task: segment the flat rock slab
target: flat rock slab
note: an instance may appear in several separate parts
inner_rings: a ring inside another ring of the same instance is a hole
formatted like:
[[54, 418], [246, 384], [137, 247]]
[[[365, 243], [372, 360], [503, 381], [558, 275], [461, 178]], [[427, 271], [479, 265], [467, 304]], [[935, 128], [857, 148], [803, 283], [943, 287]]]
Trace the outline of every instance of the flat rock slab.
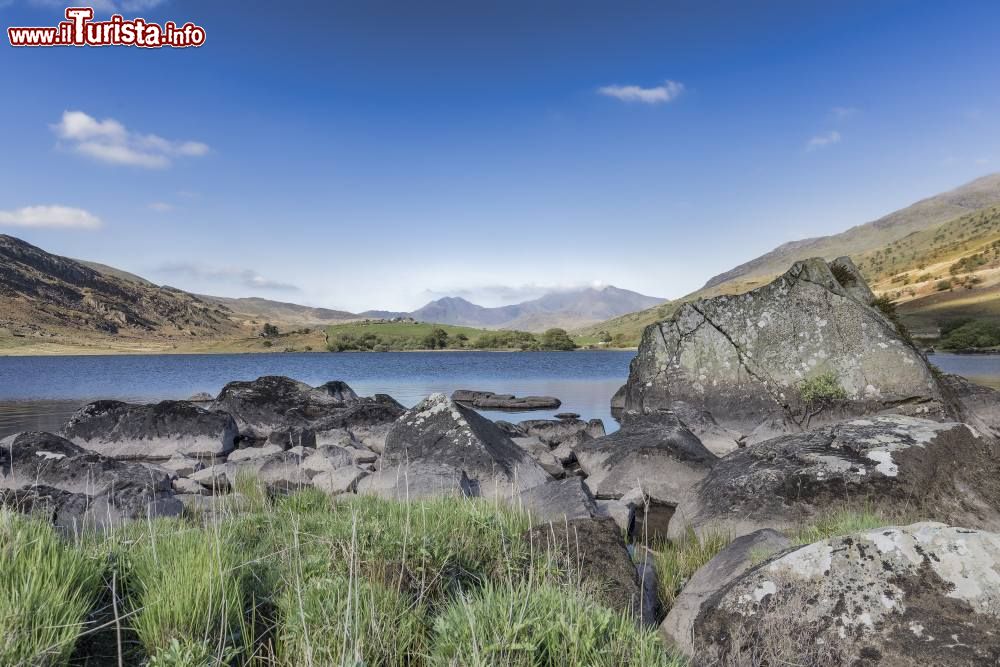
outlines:
[[941, 667], [999, 664], [1000, 652], [1000, 535], [935, 523], [920, 523], [902, 527], [887, 527], [814, 543], [779, 555], [755, 567], [723, 587], [702, 604], [693, 629], [695, 651], [700, 660], [713, 664], [742, 664], [752, 656], [768, 655], [770, 664], [876, 665], [933, 665]]
[[813, 519], [831, 505], [859, 504], [887, 511], [905, 508], [910, 512], [983, 527], [1000, 526], [1000, 488], [996, 442], [982, 438], [965, 424], [936, 422], [897, 414], [853, 420], [801, 434], [784, 436], [741, 449], [719, 460], [678, 506], [670, 526], [670, 538], [681, 538], [689, 525], [699, 533], [715, 529], [738, 537], [762, 528], [789, 530]]
[[105, 400], [88, 404], [75, 413], [63, 428], [63, 435], [79, 445], [102, 455], [117, 459], [164, 460], [179, 456], [210, 460], [226, 455], [235, 448], [235, 439], [238, 434], [236, 423], [230, 415], [224, 412], [208, 409], [187, 401], [166, 401], [155, 404], [141, 405]]
[[453, 392], [451, 400], [483, 409], [513, 410], [511, 411], [526, 410], [558, 409], [561, 405], [561, 401], [557, 398], [548, 396], [537, 396], [517, 397], [513, 395], [497, 394], [485, 391], [464, 390], [460, 389]]
[[580, 478], [572, 477], [567, 479], [555, 480], [535, 487], [523, 492], [518, 496], [517, 503], [531, 516], [534, 523], [539, 524], [555, 523], [559, 529], [565, 521], [589, 518], [598, 514], [598, 509], [594, 499]]

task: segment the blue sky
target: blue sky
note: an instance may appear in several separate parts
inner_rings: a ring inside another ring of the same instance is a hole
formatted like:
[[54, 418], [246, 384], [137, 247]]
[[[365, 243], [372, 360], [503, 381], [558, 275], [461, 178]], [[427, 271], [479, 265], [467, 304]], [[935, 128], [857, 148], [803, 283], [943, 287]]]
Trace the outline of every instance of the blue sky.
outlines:
[[[157, 21], [194, 21], [208, 30], [205, 47], [185, 50], [112, 48], [0, 49], [0, 146], [0, 233], [13, 234], [57, 253], [104, 262], [183, 289], [234, 296], [251, 295], [348, 309], [417, 307], [435, 295], [460, 294], [489, 306], [536, 295], [549, 288], [604, 283], [665, 297], [681, 297], [711, 276], [789, 240], [839, 231], [1000, 168], [1000, 4], [993, 2], [634, 2], [347, 2], [249, 3], [166, 0], [102, 0], [98, 5]], [[0, 25], [56, 25], [64, 7], [49, 0], [0, 0]]]

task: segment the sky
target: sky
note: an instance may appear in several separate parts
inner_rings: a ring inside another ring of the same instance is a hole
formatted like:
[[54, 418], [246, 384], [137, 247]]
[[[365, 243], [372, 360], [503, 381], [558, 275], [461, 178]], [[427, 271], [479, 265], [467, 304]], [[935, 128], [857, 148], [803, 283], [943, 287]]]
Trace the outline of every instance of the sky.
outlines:
[[[412, 309], [437, 296], [460, 295], [487, 306], [516, 302], [553, 289], [609, 284], [664, 298], [682, 297], [715, 275], [790, 240], [841, 231], [1000, 168], [1000, 2], [941, 3], [882, 0], [823, 2], [594, 2], [342, 1], [280, 3], [178, 0], [98, 0], [98, 14], [195, 23], [206, 28], [205, 45], [188, 49], [85, 48], [17, 49], [0, 42], [0, 230], [65, 256], [97, 261], [193, 292], [231, 296], [255, 296], [349, 310]], [[52, 0], [0, 0], [1, 27], [57, 25], [66, 6]]]

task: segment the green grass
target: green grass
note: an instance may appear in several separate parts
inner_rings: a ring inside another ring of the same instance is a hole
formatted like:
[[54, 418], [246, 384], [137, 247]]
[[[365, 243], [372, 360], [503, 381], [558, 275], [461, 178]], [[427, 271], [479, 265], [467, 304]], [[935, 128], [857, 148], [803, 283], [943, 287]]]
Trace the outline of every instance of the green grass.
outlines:
[[576, 592], [549, 584], [533, 585], [529, 583], [515, 585], [491, 583], [457, 599], [435, 621], [430, 665], [441, 667], [460, 665], [471, 667], [503, 666], [520, 667], [542, 667], [570, 665], [604, 666], [639, 665], [654, 667], [680, 666], [685, 664], [664, 652], [655, 631], [638, 629], [633, 620], [605, 609]]
[[66, 665], [82, 630], [85, 618], [95, 602], [101, 586], [102, 564], [62, 541], [48, 524], [0, 509], [0, 665], [36, 665], [53, 666]]
[[[566, 571], [559, 570], [546, 554], [534, 553], [524, 536], [530, 524], [527, 515], [504, 503], [453, 498], [404, 503], [369, 497], [333, 499], [315, 490], [270, 499], [251, 478], [237, 481], [243, 502], [221, 503], [211, 514], [133, 523], [106, 533], [61, 538], [47, 524], [8, 513], [0, 514], [0, 665], [65, 665], [78, 643], [85, 652], [99, 635], [101, 653], [87, 664], [111, 664], [119, 651], [128, 663], [154, 667], [376, 665], [515, 664], [576, 666], [629, 664], [672, 665], [654, 633], [637, 631], [633, 620], [604, 607]], [[512, 619], [521, 625], [498, 626]]]
[[835, 537], [866, 531], [889, 525], [906, 525], [919, 520], [903, 511], [897, 512], [889, 512], [870, 507], [844, 508], [831, 509], [808, 524], [802, 526], [790, 536], [796, 544], [805, 545]]
[[694, 573], [713, 558], [732, 541], [730, 535], [719, 533], [710, 533], [700, 537], [695, 534], [693, 530], [689, 530], [683, 539], [665, 544], [655, 551], [655, 565], [659, 586], [660, 599], [666, 611], [671, 607], [683, 588]]

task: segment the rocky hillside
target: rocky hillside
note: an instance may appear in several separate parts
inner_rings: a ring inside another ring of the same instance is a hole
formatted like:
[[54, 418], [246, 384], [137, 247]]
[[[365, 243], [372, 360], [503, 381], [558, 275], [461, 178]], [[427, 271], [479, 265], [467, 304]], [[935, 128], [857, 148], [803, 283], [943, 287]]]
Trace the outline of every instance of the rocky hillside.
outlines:
[[207, 302], [220, 305], [232, 312], [235, 317], [252, 322], [275, 322], [290, 325], [315, 326], [357, 320], [361, 317], [350, 312], [277, 301], [256, 297], [232, 298], [203, 295], [198, 296]]
[[236, 335], [241, 329], [232, 321], [229, 309], [179, 290], [104, 272], [78, 261], [48, 253], [14, 237], [0, 235], [0, 328], [6, 337], [72, 340], [110, 338], [126, 339], [216, 337]]
[[646, 326], [665, 319], [683, 302], [726, 294], [740, 294], [768, 283], [795, 261], [814, 256], [830, 259], [849, 255], [869, 281], [875, 293], [899, 301], [904, 321], [917, 333], [934, 334], [940, 322], [968, 317], [1000, 320], [1000, 263], [996, 262], [1000, 232], [1000, 174], [993, 174], [976, 180], [956, 189], [921, 201], [869, 223], [857, 226], [837, 235], [790, 242], [764, 255], [709, 280], [703, 288], [670, 304], [616, 318], [573, 332], [584, 338], [593, 338], [601, 331], [608, 331], [625, 343], [636, 344]]

